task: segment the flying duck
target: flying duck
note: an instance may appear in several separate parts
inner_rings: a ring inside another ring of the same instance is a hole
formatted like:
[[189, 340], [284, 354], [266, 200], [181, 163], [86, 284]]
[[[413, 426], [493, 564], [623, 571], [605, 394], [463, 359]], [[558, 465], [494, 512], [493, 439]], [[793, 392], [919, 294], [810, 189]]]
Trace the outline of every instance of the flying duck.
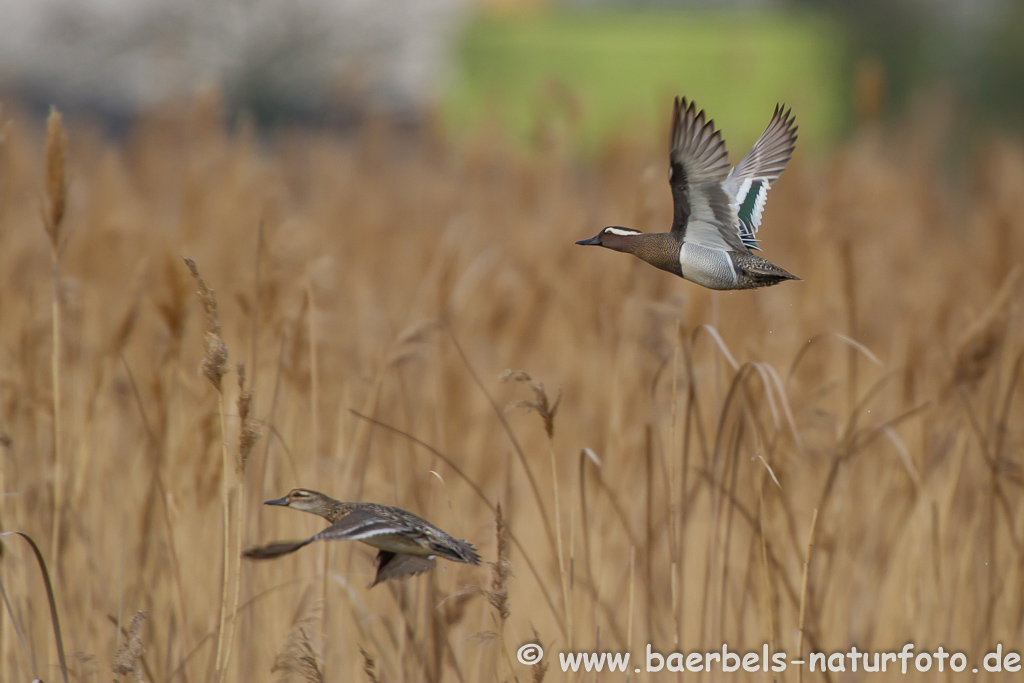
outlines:
[[371, 503], [340, 502], [317, 491], [301, 488], [290, 491], [285, 497], [266, 501], [264, 505], [283, 506], [319, 515], [332, 524], [307, 540], [278, 542], [246, 550], [243, 554], [245, 558], [258, 560], [275, 558], [295, 551], [317, 540], [358, 540], [378, 549], [376, 577], [370, 587], [389, 579], [422, 573], [434, 567], [436, 557], [477, 565], [482, 562], [471, 543], [455, 539], [444, 531], [415, 515], [399, 508]]
[[799, 278], [751, 252], [759, 249], [756, 237], [770, 185], [783, 173], [795, 147], [796, 135], [795, 117], [782, 105], [777, 105], [770, 123], [752, 148], [736, 167], [730, 169], [724, 141], [712, 121], [705, 122], [705, 113], [683, 97], [675, 99], [670, 145], [670, 183], [673, 195], [674, 215], [670, 233], [646, 233], [630, 228], [609, 225], [593, 238], [575, 242], [581, 245], [595, 245], [632, 254], [657, 267], [708, 288], [718, 290], [748, 289], [768, 286]]

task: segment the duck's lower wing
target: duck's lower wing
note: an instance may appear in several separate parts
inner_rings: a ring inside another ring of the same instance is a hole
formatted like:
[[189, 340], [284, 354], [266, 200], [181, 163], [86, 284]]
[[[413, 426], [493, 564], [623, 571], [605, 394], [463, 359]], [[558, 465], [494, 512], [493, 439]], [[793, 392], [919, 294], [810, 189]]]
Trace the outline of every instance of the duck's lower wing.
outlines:
[[377, 557], [377, 571], [374, 581], [370, 584], [370, 588], [386, 580], [415, 575], [428, 571], [435, 566], [435, 561], [431, 558], [410, 555], [383, 550], [379, 550]]

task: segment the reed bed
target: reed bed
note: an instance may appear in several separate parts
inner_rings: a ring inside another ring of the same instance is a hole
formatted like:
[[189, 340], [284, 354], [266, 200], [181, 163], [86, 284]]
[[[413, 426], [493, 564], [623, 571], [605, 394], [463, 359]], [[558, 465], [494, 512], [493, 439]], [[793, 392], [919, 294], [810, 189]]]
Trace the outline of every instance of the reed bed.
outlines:
[[[886, 127], [867, 123], [847, 142], [819, 152], [800, 149], [770, 197], [762, 232], [766, 256], [804, 280], [754, 292], [709, 292], [621, 255], [572, 245], [608, 223], [662, 230], [671, 213], [660, 130], [620, 135], [590, 158], [572, 157], [559, 131], [539, 129], [535, 151], [516, 150], [490, 129], [454, 143], [429, 125], [415, 132], [376, 121], [349, 135], [289, 130], [262, 136], [243, 120], [229, 125], [215, 97], [146, 114], [123, 141], [107, 140], [86, 122], [59, 121], [49, 132], [7, 107], [0, 152], [0, 530], [29, 534], [46, 553], [70, 680], [229, 681], [269, 680], [346, 681], [622, 680], [622, 673], [563, 675], [555, 653], [566, 650], [630, 651], [639, 668], [648, 642], [659, 652], [773, 649], [794, 659], [811, 651], [959, 649], [976, 665], [990, 649], [1024, 647], [1024, 397], [1020, 396], [1024, 353], [1018, 265], [1024, 246], [1024, 147], [999, 135], [982, 138], [951, 165], [948, 120], [928, 114]], [[443, 563], [429, 575], [369, 590], [372, 550], [359, 544], [320, 543], [272, 563], [238, 562], [239, 547], [312, 535], [323, 523], [309, 516], [260, 504], [297, 486], [403, 507], [476, 544], [491, 567]], [[45, 585], [27, 547], [4, 536], [0, 575], [8, 603], [0, 620], [0, 679], [61, 678]], [[543, 644], [547, 671], [517, 663], [516, 652], [527, 641]], [[841, 680], [791, 668], [775, 680]], [[730, 140], [734, 155], [752, 141]]]

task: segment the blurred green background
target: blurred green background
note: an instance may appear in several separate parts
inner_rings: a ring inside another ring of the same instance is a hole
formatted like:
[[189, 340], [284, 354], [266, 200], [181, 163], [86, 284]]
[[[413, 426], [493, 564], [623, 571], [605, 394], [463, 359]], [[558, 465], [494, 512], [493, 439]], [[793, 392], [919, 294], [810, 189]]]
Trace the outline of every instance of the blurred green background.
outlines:
[[668, 120], [674, 95], [684, 95], [698, 102], [733, 139], [751, 141], [763, 130], [777, 102], [784, 102], [798, 112], [802, 142], [814, 145], [834, 138], [844, 126], [844, 65], [848, 48], [844, 32], [826, 15], [790, 12], [633, 11], [603, 9], [587, 11], [557, 11], [500, 17], [480, 16], [468, 24], [457, 47], [455, 68], [442, 104], [446, 122], [456, 130], [472, 129], [488, 119], [499, 124], [520, 140], [534, 140], [539, 126], [564, 125], [572, 142], [588, 147], [611, 134], [636, 129], [645, 130]]
[[782, 100], [797, 111], [803, 145], [813, 148], [839, 139], [861, 121], [902, 116], [913, 102], [938, 97], [961, 117], [956, 130], [965, 135], [994, 127], [1024, 130], [1024, 3], [1017, 0], [922, 0], [912, 3], [895, 0], [798, 0], [791, 2], [718, 3], [508, 2], [480, 4], [455, 42], [452, 71], [444, 86], [441, 108], [451, 130], [468, 130], [485, 121], [499, 124], [517, 140], [536, 143], [544, 128], [560, 127], [573, 144], [589, 147], [611, 134], [665, 124], [673, 95], [694, 98], [738, 144], [750, 141], [762, 131], [775, 103]]

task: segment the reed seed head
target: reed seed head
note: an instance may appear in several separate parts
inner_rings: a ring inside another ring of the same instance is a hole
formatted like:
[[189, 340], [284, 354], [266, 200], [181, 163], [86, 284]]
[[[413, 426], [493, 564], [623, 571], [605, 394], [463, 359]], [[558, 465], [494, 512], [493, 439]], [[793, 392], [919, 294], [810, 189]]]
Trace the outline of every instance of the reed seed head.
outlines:
[[[532, 683], [542, 683], [545, 677], [549, 667], [549, 661], [541, 660], [532, 666], [532, 678], [531, 676]], [[541, 641], [539, 634], [535, 626], [533, 629], [533, 642], [540, 643]]]
[[316, 606], [297, 619], [286, 637], [283, 647], [276, 657], [271, 672], [280, 674], [278, 679], [281, 683], [296, 680], [306, 683], [323, 683], [324, 679], [321, 655], [313, 643], [310, 634], [313, 626], [319, 618], [320, 608]]
[[550, 400], [543, 383], [532, 379], [529, 374], [521, 370], [514, 370], [508, 369], [503, 372], [499, 378], [501, 382], [505, 383], [513, 381], [525, 384], [534, 393], [534, 398], [513, 401], [508, 404], [507, 409], [524, 408], [529, 412], [536, 412], [542, 419], [545, 431], [549, 439], [553, 439], [555, 418], [562, 396], [561, 387], [554, 401]]
[[245, 385], [246, 376], [244, 363], [238, 363], [236, 367], [239, 392], [237, 402], [237, 410], [240, 422], [238, 465], [239, 471], [244, 473], [247, 462], [254, 448], [262, 433], [259, 423], [252, 416], [252, 406], [254, 395], [252, 388]]
[[363, 660], [363, 670], [366, 675], [368, 680], [372, 683], [379, 683], [379, 679], [376, 674], [375, 660], [370, 656], [362, 646], [360, 646], [359, 650]]
[[492, 576], [491, 587], [487, 594], [489, 602], [497, 611], [501, 620], [506, 621], [510, 615], [510, 609], [508, 595], [508, 585], [511, 572], [511, 564], [508, 559], [508, 535], [500, 504], [498, 504], [495, 514], [497, 550], [497, 560], [492, 564]]
[[140, 609], [132, 618], [126, 633], [117, 650], [112, 667], [112, 672], [117, 676], [129, 676], [138, 683], [143, 682], [143, 673], [139, 661], [145, 650], [141, 637], [141, 631], [148, 612]]
[[46, 199], [43, 209], [43, 223], [54, 254], [58, 249], [61, 239], [61, 229], [66, 210], [67, 194], [66, 161], [67, 135], [62, 126], [62, 118], [57, 108], [51, 108], [47, 123], [47, 135], [45, 145], [45, 173]]
[[184, 260], [192, 275], [198, 288], [197, 293], [204, 308], [206, 319], [206, 331], [204, 335], [204, 341], [205, 353], [200, 365], [200, 370], [218, 392], [222, 392], [222, 379], [227, 372], [228, 350], [221, 336], [221, 329], [214, 292], [201, 277], [194, 261], [188, 257]]
[[1011, 307], [1010, 296], [1015, 290], [1017, 276], [1015, 272], [1009, 276], [1001, 289], [978, 320], [962, 334], [956, 347], [952, 383], [969, 391], [973, 391], [994, 364], [1002, 347], [1008, 331]]

